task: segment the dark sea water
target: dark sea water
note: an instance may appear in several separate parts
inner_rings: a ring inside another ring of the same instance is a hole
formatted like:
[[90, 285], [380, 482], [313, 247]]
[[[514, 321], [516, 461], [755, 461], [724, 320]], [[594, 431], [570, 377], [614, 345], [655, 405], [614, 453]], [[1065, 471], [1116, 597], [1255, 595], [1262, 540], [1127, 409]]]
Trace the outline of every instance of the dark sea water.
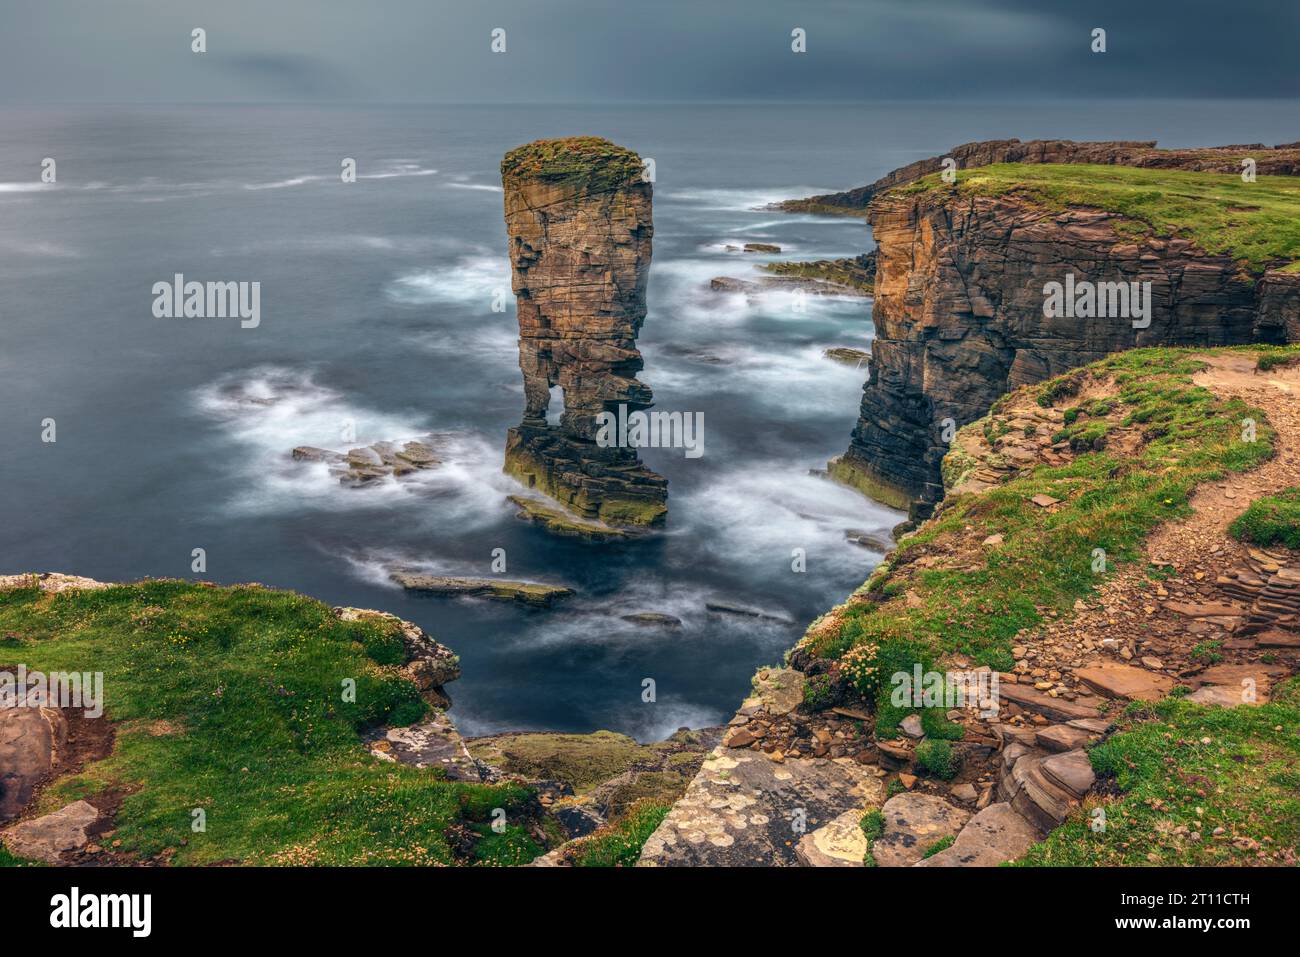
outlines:
[[[788, 295], [720, 296], [706, 287], [714, 275], [748, 276], [758, 260], [850, 256], [872, 246], [859, 220], [782, 215], [758, 208], [775, 200], [861, 185], [898, 166], [969, 140], [1003, 137], [1158, 138], [1166, 147], [1300, 139], [1294, 103], [1217, 101], [977, 107], [922, 105], [310, 109], [253, 107], [0, 111], [0, 573], [51, 569], [111, 580], [191, 574], [191, 549], [206, 549], [209, 579], [293, 588], [334, 604], [381, 608], [415, 621], [461, 654], [465, 676], [451, 687], [457, 720], [467, 734], [509, 729], [619, 730], [647, 739], [722, 720], [740, 699], [756, 666], [777, 661], [810, 621], [860, 584], [881, 556], [844, 541], [847, 528], [884, 534], [902, 515], [808, 474], [847, 447], [864, 373], [820, 357], [828, 345], [868, 346], [872, 336], [869, 302], [811, 298], [802, 314]], [[510, 286], [497, 166], [505, 150], [534, 138], [576, 134], [603, 135], [656, 160], [654, 256], [641, 347], [658, 409], [704, 412], [705, 455], [649, 449], [646, 463], [670, 479], [670, 520], [661, 535], [626, 545], [595, 545], [555, 538], [516, 519], [506, 496], [518, 488], [500, 472], [506, 428], [518, 422], [523, 405], [514, 311], [492, 312], [493, 292]], [[457, 433], [443, 468], [372, 488], [343, 489], [320, 466], [293, 464], [288, 451], [303, 444], [337, 448], [349, 420], [360, 444], [436, 431]], [[570, 584], [579, 595], [553, 610], [409, 596], [385, 580], [394, 562], [452, 575], [490, 575], [493, 549], [506, 549], [507, 576]], [[242, 330], [236, 320], [156, 320], [150, 287], [178, 273], [197, 280], [261, 281], [261, 326]], [[703, 603], [714, 598], [760, 607], [793, 624], [707, 614]], [[679, 631], [637, 627], [619, 617], [635, 611], [669, 612], [685, 622]], [[724, 249], [750, 240], [780, 244], [780, 257], [741, 256]], [[57, 159], [58, 184], [39, 185], [40, 161]], [[342, 157], [358, 160], [359, 182], [339, 183]], [[42, 419], [57, 420], [57, 443], [41, 443]], [[794, 548], [806, 550], [806, 573], [790, 570]], [[643, 679], [656, 680], [657, 702], [642, 702]]]

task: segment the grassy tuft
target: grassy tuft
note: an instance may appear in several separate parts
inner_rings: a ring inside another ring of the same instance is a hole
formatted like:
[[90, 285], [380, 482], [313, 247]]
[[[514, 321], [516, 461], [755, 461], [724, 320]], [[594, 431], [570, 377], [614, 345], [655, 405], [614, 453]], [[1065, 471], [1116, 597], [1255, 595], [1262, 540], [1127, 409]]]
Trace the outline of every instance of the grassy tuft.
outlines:
[[1280, 544], [1290, 549], [1300, 549], [1300, 489], [1292, 487], [1273, 495], [1263, 497], [1253, 502], [1244, 513], [1234, 520], [1229, 529], [1230, 534], [1239, 540], [1265, 546]]
[[635, 865], [645, 843], [670, 810], [670, 805], [647, 800], [634, 803], [619, 820], [589, 836], [576, 841], [567, 856], [572, 865], [578, 867], [629, 867]]

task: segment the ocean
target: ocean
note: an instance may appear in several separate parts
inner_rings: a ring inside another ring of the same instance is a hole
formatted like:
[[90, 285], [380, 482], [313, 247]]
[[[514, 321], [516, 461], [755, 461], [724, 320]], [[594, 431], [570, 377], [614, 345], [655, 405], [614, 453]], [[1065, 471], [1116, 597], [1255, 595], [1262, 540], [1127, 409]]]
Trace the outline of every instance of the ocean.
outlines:
[[[801, 312], [787, 292], [733, 296], [708, 289], [713, 276], [752, 277], [759, 261], [848, 257], [872, 248], [869, 230], [861, 220], [781, 214], [762, 208], [775, 200], [849, 188], [961, 142], [993, 138], [1158, 139], [1168, 147], [1299, 139], [1289, 102], [1121, 102], [1041, 106], [910, 104], [314, 108], [241, 106], [0, 109], [0, 439], [6, 452], [0, 501], [0, 572], [61, 571], [121, 582], [156, 575], [295, 589], [329, 603], [382, 609], [412, 620], [461, 655], [464, 677], [449, 687], [457, 723], [467, 735], [507, 730], [622, 731], [644, 741], [726, 720], [759, 666], [778, 662], [810, 621], [857, 588], [882, 556], [845, 539], [849, 529], [884, 537], [904, 516], [809, 473], [846, 448], [866, 372], [822, 358], [828, 346], [871, 347], [870, 301], [810, 296]], [[669, 523], [644, 541], [598, 545], [555, 537], [518, 519], [506, 497], [519, 488], [500, 472], [505, 436], [524, 408], [512, 296], [504, 313], [491, 308], [510, 281], [497, 165], [506, 150], [538, 137], [600, 134], [655, 160], [655, 239], [641, 349], [657, 409], [703, 414], [705, 455], [646, 449], [642, 459], [670, 480]], [[448, 454], [441, 468], [359, 489], [341, 487], [320, 465], [291, 461], [294, 446], [350, 447], [339, 436], [350, 425], [359, 444], [447, 433]], [[406, 594], [386, 577], [395, 564], [447, 575], [490, 576], [494, 549], [505, 549], [506, 576], [566, 584], [578, 594], [550, 609]], [[157, 319], [151, 287], [180, 273], [190, 280], [260, 282], [260, 324], [244, 329], [237, 319]], [[678, 630], [625, 622], [633, 612], [666, 612], [683, 620]], [[773, 620], [707, 612], [709, 600], [762, 608]], [[764, 256], [728, 250], [745, 242], [776, 243], [783, 252]], [[344, 157], [357, 160], [357, 183], [339, 182]], [[43, 158], [56, 159], [56, 183], [39, 182]], [[191, 572], [193, 549], [205, 549], [207, 573]], [[56, 442], [42, 442], [45, 420], [54, 419]], [[654, 680], [655, 701], [643, 701], [644, 679]]]

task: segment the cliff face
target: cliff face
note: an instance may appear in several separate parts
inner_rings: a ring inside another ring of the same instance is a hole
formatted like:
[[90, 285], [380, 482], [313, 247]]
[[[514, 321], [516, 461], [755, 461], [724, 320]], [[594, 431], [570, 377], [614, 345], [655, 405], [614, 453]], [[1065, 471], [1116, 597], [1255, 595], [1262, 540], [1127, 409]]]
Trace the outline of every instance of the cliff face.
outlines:
[[[646, 525], [660, 521], [666, 512], [667, 481], [639, 463], [635, 449], [597, 445], [597, 414], [626, 405], [629, 412], [650, 407], [652, 392], [635, 377], [643, 365], [635, 340], [646, 315], [646, 292], [652, 237], [651, 185], [641, 179], [641, 163], [637, 155], [598, 138], [577, 138], [532, 143], [508, 153], [502, 164], [505, 212], [520, 332], [520, 367], [524, 377], [525, 407], [522, 423], [508, 433], [505, 470], [529, 487], [539, 489], [582, 516], [617, 525]], [[564, 405], [557, 426], [546, 423], [552, 387], [560, 386]]]
[[[836, 477], [882, 500], [925, 515], [942, 496], [940, 462], [949, 447], [943, 434], [945, 418], [961, 426], [984, 414], [998, 397], [1017, 386], [1038, 382], [1120, 350], [1153, 345], [1220, 345], [1293, 340], [1300, 331], [1300, 274], [1274, 271], [1252, 278], [1229, 256], [1208, 254], [1189, 241], [1175, 238], [1134, 238], [1123, 217], [1101, 211], [1072, 209], [1054, 215], [1014, 196], [965, 196], [949, 191], [896, 191], [876, 197], [868, 216], [879, 248], [873, 316], [876, 332], [860, 416], [847, 453], [830, 464]], [[1145, 329], [1124, 318], [1045, 317], [1043, 283], [1071, 274], [1092, 281], [1151, 282], [1151, 322]]]
[[1249, 156], [1257, 161], [1257, 175], [1295, 175], [1300, 172], [1300, 144], [1294, 143], [1270, 147], [1259, 143], [1196, 149], [1158, 149], [1155, 141], [1111, 141], [1031, 140], [1008, 139], [974, 142], [955, 146], [945, 154], [920, 160], [891, 172], [871, 184], [842, 192], [783, 202], [779, 207], [793, 212], [806, 210], [862, 214], [876, 196], [891, 188], [913, 182], [942, 169], [944, 158], [952, 158], [958, 170], [1003, 163], [1120, 165], [1124, 166], [1237, 173], [1241, 171], [1241, 158]]

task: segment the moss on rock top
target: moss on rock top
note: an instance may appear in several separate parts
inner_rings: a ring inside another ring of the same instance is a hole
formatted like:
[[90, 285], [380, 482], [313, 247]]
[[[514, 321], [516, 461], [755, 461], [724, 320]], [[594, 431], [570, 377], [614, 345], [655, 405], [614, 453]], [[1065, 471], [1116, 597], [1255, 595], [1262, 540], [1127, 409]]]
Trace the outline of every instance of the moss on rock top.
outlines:
[[642, 161], [638, 154], [601, 137], [581, 136], [539, 140], [517, 147], [506, 154], [501, 164], [502, 180], [538, 179], [548, 182], [570, 184], [590, 192], [608, 190], [624, 184], [642, 172]]

